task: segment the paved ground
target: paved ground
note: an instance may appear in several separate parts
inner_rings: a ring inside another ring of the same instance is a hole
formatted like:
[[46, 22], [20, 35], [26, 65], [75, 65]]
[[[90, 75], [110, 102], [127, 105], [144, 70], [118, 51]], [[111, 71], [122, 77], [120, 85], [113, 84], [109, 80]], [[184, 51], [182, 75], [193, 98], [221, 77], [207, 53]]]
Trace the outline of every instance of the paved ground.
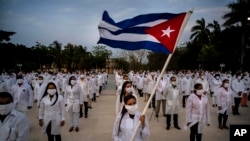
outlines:
[[[101, 96], [97, 98], [97, 102], [93, 104], [93, 108], [89, 110], [89, 117], [80, 119], [80, 132], [68, 132], [69, 127], [68, 120], [68, 113], [66, 113], [66, 123], [64, 127], [62, 127], [62, 140], [65, 141], [112, 141], [112, 133], [113, 125], [115, 118], [115, 98], [116, 100], [115, 91], [115, 84], [114, 75], [109, 75], [108, 85]], [[178, 130], [172, 127], [168, 130], [165, 130], [166, 122], [165, 124], [166, 119], [161, 114], [157, 121], [155, 117], [154, 113], [149, 123], [150, 125], [150, 130], [151, 134], [149, 140], [166, 141], [164, 140], [177, 141], [189, 141], [189, 130]], [[222, 130], [218, 129], [217, 124], [217, 116], [216, 109], [211, 107], [210, 109], [211, 113], [211, 124], [209, 127], [205, 127], [202, 139], [204, 141], [229, 141], [229, 130]], [[41, 134], [41, 129], [38, 124], [38, 110], [35, 106], [29, 113], [30, 125], [31, 123], [30, 141], [47, 141], [47, 136]], [[240, 107], [241, 116], [233, 116], [230, 111], [229, 117], [228, 124], [250, 124], [250, 108], [244, 108]], [[180, 108], [179, 115], [179, 123], [181, 127], [183, 127], [185, 118], [185, 110], [182, 108]], [[139, 109], [142, 111], [146, 103], [139, 96]], [[149, 109], [146, 114], [149, 119], [153, 111], [152, 109]], [[250, 105], [250, 102], [247, 103]]]

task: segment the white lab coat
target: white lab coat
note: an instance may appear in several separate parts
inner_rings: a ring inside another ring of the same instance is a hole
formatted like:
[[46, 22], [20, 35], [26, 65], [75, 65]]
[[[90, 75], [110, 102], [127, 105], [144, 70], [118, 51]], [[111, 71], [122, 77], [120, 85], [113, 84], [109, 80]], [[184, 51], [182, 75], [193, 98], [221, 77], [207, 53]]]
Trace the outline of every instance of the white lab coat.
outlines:
[[179, 102], [179, 98], [180, 92], [178, 86], [175, 87], [175, 88], [171, 85], [170, 85], [163, 90], [163, 94], [166, 98], [166, 109], [165, 113], [168, 114], [177, 114], [178, 112]]
[[45, 91], [45, 89], [47, 85], [47, 83], [46, 85], [44, 81], [42, 84], [41, 82], [41, 85], [38, 83], [35, 84], [34, 89], [34, 99], [38, 101], [37, 104], [38, 107], [39, 105], [39, 101], [40, 103], [41, 98], [43, 95]]
[[136, 80], [137, 84], [137, 89], [138, 89], [142, 90], [143, 88], [143, 77], [138, 75], [136, 76], [137, 82]]
[[147, 94], [151, 94], [152, 91], [154, 87], [155, 83], [155, 82], [152, 76], [150, 75], [148, 75], [147, 80], [148, 84], [147, 85]]
[[241, 98], [243, 94], [242, 93], [239, 97], [238, 92], [242, 91], [240, 92], [246, 92], [245, 89], [243, 80], [234, 79], [232, 82], [232, 88], [234, 97], [239, 98]]
[[180, 84], [180, 88], [181, 92], [184, 96], [190, 95], [191, 94], [192, 86], [192, 79], [190, 78], [184, 77], [181, 82]]
[[88, 81], [86, 79], [82, 80], [80, 80], [79, 78], [78, 83], [82, 89], [83, 95], [83, 100], [84, 102], [88, 102], [87, 96], [88, 92]]
[[208, 99], [206, 95], [202, 95], [200, 100], [199, 97], [195, 94], [191, 94], [188, 98], [186, 104], [186, 124], [190, 122], [191, 122], [191, 125], [195, 125], [194, 124], [199, 122], [198, 127], [198, 133], [202, 133], [203, 126], [206, 122], [206, 124], [210, 124], [211, 123], [210, 118], [210, 113]]
[[[114, 141], [129, 141], [138, 122], [140, 122], [140, 120], [141, 112], [136, 111], [134, 118], [130, 118], [128, 113], [125, 113], [125, 114], [122, 119], [120, 126], [120, 131], [118, 131], [119, 129], [119, 125], [121, 117], [121, 114], [119, 114], [116, 118], [115, 123], [114, 121], [113, 133], [113, 137]], [[145, 126], [142, 130], [142, 127], [140, 126], [135, 136], [134, 141], [146, 141], [150, 134], [149, 127], [149, 125], [147, 117], [145, 117]]]
[[164, 94], [163, 96], [163, 92], [166, 86], [166, 82], [164, 80], [160, 80], [160, 81], [156, 89], [156, 93], [155, 100], [165, 100], [166, 98]]
[[13, 109], [9, 115], [8, 115], [2, 123], [0, 120], [0, 141], [28, 141], [29, 139], [30, 125], [28, 120], [26, 116], [23, 114]]
[[142, 91], [144, 94], [147, 93], [147, 88], [148, 84], [147, 77], [143, 77], [143, 87]]
[[0, 80], [0, 92], [9, 92], [9, 90], [8, 86], [6, 82], [2, 80]]
[[30, 85], [26, 83], [24, 83], [20, 86], [17, 84], [13, 85], [11, 89], [11, 93], [14, 98], [14, 103], [16, 107], [15, 107], [17, 110], [26, 113], [24, 112], [28, 111], [28, 106], [33, 106], [33, 92]]
[[52, 106], [51, 105], [55, 102], [56, 98], [55, 94], [52, 99], [51, 101], [49, 95], [47, 95], [41, 100], [40, 104], [39, 113], [39, 119], [42, 119], [44, 124], [43, 127], [42, 133], [46, 133], [46, 130], [49, 123], [51, 122], [51, 134], [54, 135], [59, 135], [60, 133], [61, 126], [60, 125], [61, 121], [64, 121], [65, 119], [65, 106], [63, 98], [61, 95], [58, 95], [58, 98], [56, 103]]
[[223, 114], [224, 114], [226, 110], [229, 110], [227, 109], [234, 105], [234, 100], [232, 91], [229, 87], [227, 91], [224, 87], [220, 87], [216, 92], [215, 95], [216, 93], [217, 99], [217, 105], [222, 107], [220, 111], [219, 109], [217, 112]]
[[195, 84], [198, 83], [202, 84], [203, 88], [203, 90], [209, 93], [210, 88], [209, 87], [208, 81], [205, 79], [201, 80], [203, 79], [199, 78], [195, 81]]
[[[214, 93], [214, 94], [218, 93], [216, 91], [221, 87], [222, 83], [222, 81], [221, 80], [213, 79], [212, 82], [212, 90]], [[214, 96], [216, 96], [215, 94]]]
[[66, 105], [67, 103], [66, 110], [67, 111], [69, 111], [70, 108], [73, 108], [73, 112], [79, 112], [80, 110], [80, 104], [83, 104], [83, 92], [79, 84], [76, 83], [71, 89], [71, 85], [68, 85], [66, 88], [66, 90], [64, 98]]

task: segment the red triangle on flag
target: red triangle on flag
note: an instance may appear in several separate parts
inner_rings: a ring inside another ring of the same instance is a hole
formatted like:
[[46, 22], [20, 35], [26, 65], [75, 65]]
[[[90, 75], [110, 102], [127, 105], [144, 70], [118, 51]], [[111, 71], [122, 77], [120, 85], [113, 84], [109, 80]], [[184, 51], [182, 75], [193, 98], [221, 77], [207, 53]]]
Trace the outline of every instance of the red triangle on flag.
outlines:
[[184, 14], [177, 15], [177, 16], [167, 20], [167, 21], [164, 22], [154, 26], [146, 29], [145, 32], [153, 36], [158, 40], [172, 53], [174, 49], [175, 43], [177, 39], [178, 35], [180, 31], [181, 26], [185, 17], [186, 13], [182, 13]]

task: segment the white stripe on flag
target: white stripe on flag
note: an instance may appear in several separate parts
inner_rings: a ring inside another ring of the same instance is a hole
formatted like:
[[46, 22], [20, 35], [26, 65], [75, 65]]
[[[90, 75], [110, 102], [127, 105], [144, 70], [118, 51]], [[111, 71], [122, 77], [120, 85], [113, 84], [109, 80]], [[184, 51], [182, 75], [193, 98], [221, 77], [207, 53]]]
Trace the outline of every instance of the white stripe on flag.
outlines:
[[103, 38], [112, 40], [121, 41], [135, 42], [144, 41], [149, 41], [153, 42], [160, 43], [156, 38], [148, 34], [139, 34], [125, 33], [117, 35], [114, 35], [112, 34], [108, 31], [104, 29], [99, 29], [100, 37]]

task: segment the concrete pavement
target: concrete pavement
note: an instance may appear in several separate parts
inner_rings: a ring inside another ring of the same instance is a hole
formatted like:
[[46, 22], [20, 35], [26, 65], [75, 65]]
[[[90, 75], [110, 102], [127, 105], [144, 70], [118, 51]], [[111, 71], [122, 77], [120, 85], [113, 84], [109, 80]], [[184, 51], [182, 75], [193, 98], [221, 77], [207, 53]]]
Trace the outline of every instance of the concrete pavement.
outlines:
[[[116, 98], [115, 91], [115, 82], [114, 75], [109, 75], [108, 84], [106, 88], [101, 95], [97, 98], [97, 102], [92, 104], [92, 109], [89, 109], [89, 114], [88, 118], [81, 118], [80, 121], [79, 132], [68, 132], [69, 128], [68, 118], [68, 114], [66, 111], [66, 119], [65, 126], [62, 127], [61, 133], [63, 141], [112, 141], [112, 135], [113, 125], [115, 118], [115, 102]], [[150, 121], [149, 121], [151, 134], [149, 140], [163, 141], [167, 140], [174, 141], [189, 141], [189, 130], [177, 130], [171, 126], [170, 130], [165, 130], [166, 124], [166, 118], [162, 116], [162, 112], [160, 112], [158, 120], [156, 118], [154, 112]], [[217, 123], [217, 117], [216, 108], [213, 108], [210, 104], [211, 118], [211, 124], [209, 127], [205, 127], [202, 138], [203, 141], [229, 141], [229, 130], [222, 130], [218, 128]], [[47, 134], [41, 135], [41, 129], [38, 124], [38, 110], [35, 105], [29, 112], [28, 116], [29, 116], [31, 126], [30, 137], [30, 141], [47, 141]], [[240, 107], [240, 111], [241, 115], [237, 116], [232, 115], [231, 110], [229, 115], [228, 124], [250, 124], [250, 108], [244, 108]], [[183, 127], [185, 119], [185, 109], [180, 106], [179, 117], [179, 126]], [[139, 108], [141, 112], [144, 108], [146, 102], [143, 101], [144, 99], [138, 96], [139, 102]], [[152, 108], [147, 110], [146, 116], [150, 119], [153, 110]], [[209, 96], [209, 98], [211, 104], [211, 99]], [[250, 102], [247, 103], [250, 105]]]

